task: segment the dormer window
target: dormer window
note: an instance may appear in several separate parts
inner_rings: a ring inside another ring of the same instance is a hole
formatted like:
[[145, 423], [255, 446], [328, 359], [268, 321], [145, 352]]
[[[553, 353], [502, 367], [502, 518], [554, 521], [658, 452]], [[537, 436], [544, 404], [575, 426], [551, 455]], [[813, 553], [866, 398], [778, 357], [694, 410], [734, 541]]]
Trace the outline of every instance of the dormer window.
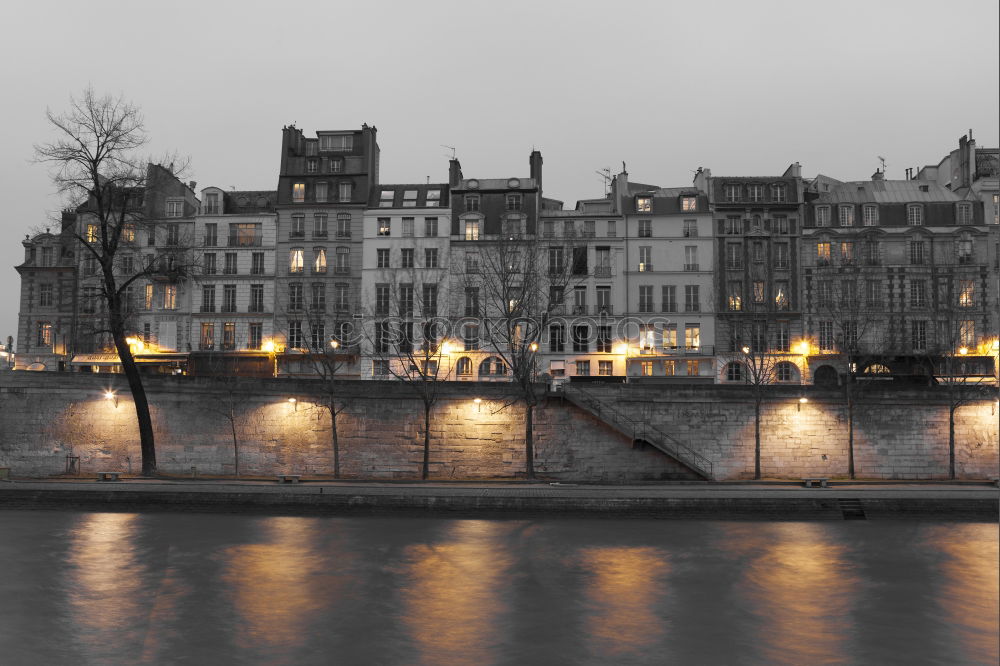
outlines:
[[352, 184], [350, 181], [340, 182], [338, 187], [339, 189], [339, 202], [350, 202], [352, 194]]
[[916, 226], [923, 225], [924, 220], [923, 217], [923, 206], [919, 204], [908, 204], [906, 209], [907, 215], [907, 224], [911, 226]]
[[785, 184], [781, 183], [771, 184], [771, 195], [772, 201], [777, 202], [786, 202], [786, 188]]
[[681, 210], [687, 212], [693, 212], [697, 210], [697, 198], [694, 196], [681, 196]]
[[292, 199], [293, 203], [303, 203], [305, 199], [305, 183], [294, 183], [292, 190]]
[[758, 184], [752, 184], [748, 186], [748, 197], [751, 202], [759, 202], [763, 200], [763, 186]]
[[817, 206], [815, 209], [815, 223], [817, 227], [826, 227], [830, 226], [830, 217], [831, 211], [829, 206]]
[[480, 209], [480, 200], [479, 195], [467, 195], [464, 197], [465, 211], [468, 212], [478, 212]]
[[842, 205], [838, 207], [839, 223], [840, 227], [849, 227], [854, 226], [854, 205]]
[[727, 202], [735, 202], [739, 201], [740, 197], [740, 186], [736, 184], [729, 184], [724, 186], [725, 200]]
[[958, 203], [956, 209], [956, 220], [957, 224], [964, 225], [973, 224], [972, 209], [971, 203]]
[[331, 158], [329, 161], [329, 173], [341, 173], [343, 170], [343, 160], [338, 158]]
[[380, 198], [378, 206], [383, 207], [391, 208], [393, 206], [394, 194], [394, 190], [382, 190], [380, 194]]
[[353, 149], [353, 135], [347, 134], [345, 135], [324, 135], [319, 137], [320, 150], [327, 151], [336, 151], [345, 152]]
[[877, 226], [879, 218], [877, 205], [870, 205], [872, 204], [863, 206], [863, 226]]
[[428, 190], [426, 196], [426, 207], [436, 207], [440, 206], [441, 191], [436, 189], [432, 190]]
[[165, 215], [167, 217], [182, 217], [184, 200], [176, 199], [174, 200], [167, 200]]
[[402, 203], [403, 207], [416, 207], [417, 203], [417, 190], [405, 190]]
[[318, 160], [314, 158], [307, 159], [306, 167], [307, 173], [313, 174], [317, 172], [318, 164]]
[[315, 156], [317, 153], [317, 141], [311, 140], [306, 142], [306, 156]]
[[637, 212], [643, 213], [647, 213], [651, 212], [652, 206], [652, 197], [636, 197], [636, 206]]
[[205, 202], [203, 208], [204, 214], [213, 215], [220, 213], [219, 198], [219, 193], [205, 193]]
[[506, 202], [506, 211], [520, 211], [522, 208], [522, 198], [521, 194], [513, 193], [508, 193], [505, 198]]

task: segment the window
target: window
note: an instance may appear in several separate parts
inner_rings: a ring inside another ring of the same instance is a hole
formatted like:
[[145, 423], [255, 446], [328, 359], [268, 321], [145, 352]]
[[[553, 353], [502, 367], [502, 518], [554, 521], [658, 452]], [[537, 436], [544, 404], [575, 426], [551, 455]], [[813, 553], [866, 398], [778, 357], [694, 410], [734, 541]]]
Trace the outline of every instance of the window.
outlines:
[[439, 268], [439, 259], [438, 248], [425, 248], [425, 268]]
[[596, 344], [596, 351], [599, 353], [612, 353], [612, 326], [599, 326], [598, 328]]
[[641, 324], [639, 330], [639, 338], [638, 342], [640, 351], [650, 352], [655, 350], [656, 346], [656, 332], [655, 327], [651, 324]]
[[816, 227], [826, 227], [830, 226], [830, 206], [817, 206], [815, 210], [816, 216]]
[[607, 223], [607, 231], [606, 233], [607, 237], [616, 237], [616, 221], [610, 219]]
[[465, 212], [478, 212], [480, 209], [480, 199], [479, 195], [473, 194], [468, 194], [470, 195], [465, 195], [464, 200]]
[[582, 315], [587, 314], [587, 290], [586, 286], [575, 286], [573, 292], [574, 296], [573, 313]]
[[849, 241], [842, 241], [840, 244], [840, 262], [845, 265], [850, 265], [854, 263], [854, 243]]
[[665, 350], [673, 350], [677, 349], [677, 324], [668, 324], [663, 326], [662, 335], [662, 345]]
[[700, 285], [685, 285], [685, 312], [696, 312], [700, 311]]
[[156, 230], [154, 224], [148, 224], [146, 232], [147, 246], [155, 246], [156, 242]]
[[736, 202], [740, 200], [740, 186], [735, 184], [729, 184], [724, 186], [725, 202]]
[[829, 352], [834, 350], [833, 321], [820, 321], [818, 324], [818, 329], [819, 333], [818, 338], [819, 347], [821, 351]]
[[324, 312], [326, 300], [325, 297], [325, 285], [322, 283], [313, 283], [311, 286], [311, 303], [310, 307], [313, 312]]
[[378, 207], [387, 208], [393, 208], [394, 190], [381, 190], [380, 195], [379, 203]]
[[166, 200], [166, 206], [165, 217], [183, 217], [183, 212], [184, 204], [183, 200]]
[[321, 203], [327, 202], [328, 196], [328, 183], [323, 181], [315, 183], [314, 196], [316, 202]]
[[973, 320], [962, 320], [958, 322], [959, 324], [959, 345], [963, 347], [973, 347], [976, 341], [975, 334], [975, 325]]
[[482, 362], [479, 367], [479, 372], [480, 376], [504, 376], [506, 373], [506, 367], [501, 359], [497, 357], [489, 357]]
[[974, 290], [975, 284], [973, 280], [967, 280], [963, 279], [958, 281], [958, 305], [961, 307], [975, 307], [975, 294]]
[[437, 315], [438, 284], [422, 284], [422, 315], [425, 317], [432, 317]]
[[349, 285], [347, 284], [339, 283], [335, 285], [335, 308], [339, 311], [346, 311], [349, 306]]
[[612, 314], [613, 310], [611, 303], [611, 293], [610, 286], [602, 285], [598, 285], [596, 288], [597, 304], [597, 312], [599, 315], [606, 316]]
[[459, 376], [471, 376], [472, 372], [472, 361], [467, 357], [460, 357], [456, 363], [456, 374]]
[[743, 233], [743, 224], [742, 219], [738, 216], [729, 216], [725, 219], [724, 228], [724, 234], [729, 235], [738, 235]]
[[339, 196], [339, 202], [350, 202], [352, 195], [352, 188], [353, 184], [349, 181], [345, 181], [338, 184]]
[[780, 362], [776, 364], [775, 371], [776, 380], [779, 382], [791, 382], [795, 380], [795, 366], [789, 362]]
[[402, 203], [403, 207], [416, 207], [417, 201], [417, 190], [405, 190], [403, 194], [403, 201]]
[[918, 204], [909, 204], [906, 209], [907, 217], [907, 224], [913, 226], [923, 225], [923, 207]]
[[786, 281], [777, 281], [775, 284], [775, 308], [778, 310], [789, 310], [789, 283]]
[[610, 247], [604, 246], [597, 246], [595, 249], [595, 277], [611, 277], [611, 251]]
[[330, 173], [341, 173], [343, 170], [343, 160], [339, 158], [329, 158], [329, 166], [328, 168]]
[[351, 217], [349, 213], [338, 213], [337, 218], [337, 237], [343, 238], [346, 237], [351, 237]]
[[207, 275], [213, 275], [217, 273], [217, 255], [214, 253], [207, 253], [203, 255], [203, 273]]
[[820, 241], [822, 242], [817, 242], [816, 249], [817, 247], [817, 266], [826, 266], [830, 264], [831, 256], [831, 246], [830, 242]]
[[376, 284], [375, 314], [380, 315], [388, 315], [390, 307], [390, 286], [387, 284]]
[[683, 220], [683, 236], [687, 238], [696, 237], [698, 236], [697, 220]]
[[971, 264], [973, 259], [973, 243], [970, 237], [967, 236], [963, 236], [956, 241], [956, 253], [959, 264]]
[[564, 303], [564, 286], [560, 285], [551, 285], [549, 288], [549, 307], [553, 310]]
[[698, 271], [699, 269], [698, 255], [697, 250], [698, 250], [697, 246], [685, 246], [685, 260], [684, 271]]
[[854, 226], [854, 205], [841, 205], [838, 207], [839, 223], [841, 227], [849, 227]]
[[661, 290], [661, 311], [669, 313], [677, 311], [676, 292], [676, 285], [662, 285]]
[[752, 260], [756, 263], [760, 263], [764, 261], [764, 245], [762, 241], [755, 241], [751, 243]]
[[480, 224], [479, 220], [472, 219], [472, 220], [464, 220], [464, 239], [468, 241], [477, 241], [480, 237]]
[[640, 368], [641, 376], [653, 376], [654, 365], [654, 361], [640, 361]]
[[505, 210], [510, 211], [520, 211], [522, 208], [522, 194], [510, 193], [505, 196]]
[[[372, 372], [373, 376], [382, 377], [390, 375], [389, 362], [387, 359], [373, 359], [372, 364]], [[387, 331], [383, 333], [383, 337], [377, 338], [377, 343], [387, 338], [388, 334]], [[388, 349], [380, 349], [376, 348], [377, 352], [384, 353]], [[385, 322], [378, 322], [377, 327], [383, 326]], [[377, 328], [378, 333], [382, 333], [382, 328]], [[382, 342], [383, 346], [387, 346], [387, 342]], [[376, 347], [380, 346], [376, 344]]]
[[786, 186], [783, 184], [771, 184], [771, 193], [772, 201], [777, 202], [786, 202]]
[[789, 243], [777, 243], [773, 245], [774, 253], [774, 267], [778, 269], [785, 269], [789, 268]]
[[638, 222], [638, 237], [643, 238], [651, 237], [651, 220], [647, 219], [640, 219]]
[[564, 352], [565, 348], [565, 330], [562, 324], [554, 324], [549, 327], [549, 352]]
[[424, 217], [424, 237], [438, 237], [438, 217]]
[[[305, 234], [305, 219], [304, 215], [293, 215], [291, 221], [290, 238], [302, 238]], [[234, 245], [233, 241], [232, 229], [231, 227], [230, 245]]]
[[868, 307], [878, 307], [881, 303], [881, 294], [882, 288], [881, 281], [876, 279], [870, 279], [865, 282], [866, 303]]
[[152, 309], [154, 294], [154, 284], [146, 284], [144, 288], [144, 309], [148, 310]]
[[328, 218], [326, 214], [314, 214], [314, 221], [313, 238], [326, 238], [328, 235]]
[[579, 360], [575, 362], [577, 376], [590, 376], [590, 365], [591, 365], [589, 360]]
[[377, 236], [391, 236], [391, 219], [386, 217], [377, 218]]
[[320, 150], [327, 151], [347, 152], [353, 150], [353, 135], [349, 134], [343, 135], [321, 135], [319, 138]]
[[651, 211], [652, 205], [652, 201], [651, 197], [636, 197], [636, 208], [637, 212], [644, 213], [653, 212]]
[[653, 312], [653, 287], [650, 285], [639, 285], [639, 298], [638, 305], [640, 313], [649, 313]]
[[653, 266], [651, 262], [651, 254], [652, 246], [639, 246], [639, 259], [638, 270], [641, 272], [653, 271]]
[[305, 200], [305, 183], [294, 183], [292, 186], [292, 199], [293, 203], [303, 203]]
[[426, 194], [426, 207], [437, 207], [441, 205], [441, 190], [435, 189], [429, 189]]
[[465, 287], [465, 300], [464, 315], [468, 317], [474, 317], [479, 316], [480, 311], [479, 298], [479, 287]]
[[250, 301], [248, 311], [259, 313], [264, 312], [264, 284], [250, 284]]
[[910, 242], [910, 263], [913, 265], [919, 265], [924, 264], [925, 258], [925, 243], [921, 240], [915, 240]]
[[304, 306], [303, 292], [302, 283], [291, 283], [289, 285], [288, 306], [289, 310], [302, 310]]
[[248, 334], [247, 349], [252, 350], [260, 350], [262, 343], [262, 323], [255, 322], [248, 324]]
[[681, 196], [681, 210], [688, 212], [697, 210], [697, 196]]
[[594, 238], [596, 235], [595, 221], [589, 220], [584, 222], [584, 226], [583, 235], [586, 238]]
[[98, 240], [98, 224], [87, 224], [85, 233], [86, 241], [89, 243], [96, 243]]
[[870, 240], [866, 240], [862, 246], [862, 259], [865, 265], [873, 266], [879, 264], [879, 248], [878, 241]]
[[205, 223], [204, 245], [207, 247], [213, 247], [218, 245], [217, 228], [217, 223]]
[[43, 307], [48, 307], [53, 305], [53, 286], [50, 284], [41, 284], [39, 287], [39, 305]]
[[222, 350], [235, 350], [236, 325], [235, 322], [227, 322], [223, 324]]
[[785, 321], [778, 321], [776, 326], [774, 344], [775, 351], [788, 352], [790, 348], [790, 331], [789, 322]]
[[789, 225], [789, 221], [787, 217], [783, 215], [779, 215], [774, 217], [774, 228], [778, 234], [788, 234], [790, 229]]
[[587, 245], [582, 246], [577, 246], [572, 248], [572, 274], [575, 276], [583, 276], [588, 275], [589, 271], [588, 266]]
[[728, 288], [728, 309], [731, 311], [742, 311], [742, 283], [738, 281], [730, 281]]
[[875, 205], [864, 205], [862, 209], [863, 213], [863, 226], [877, 226], [879, 217], [878, 214], [878, 207]]
[[223, 274], [233, 275], [237, 273], [237, 260], [238, 258], [237, 253], [230, 253], [228, 252], [224, 254], [224, 261]]
[[[414, 248], [401, 248], [401, 268], [414, 268]], [[381, 267], [388, 267], [388, 257], [386, 257], [386, 262], [385, 266], [378, 266]]]
[[290, 251], [290, 264], [289, 273], [301, 273], [304, 269], [304, 250], [301, 248], [292, 248]]
[[735, 362], [729, 362], [725, 368], [726, 380], [732, 382], [738, 382], [743, 381], [743, 373], [742, 364]]
[[163, 309], [172, 310], [177, 308], [177, 285], [165, 285], [163, 292]]
[[215, 346], [214, 337], [214, 333], [215, 327], [214, 323], [203, 322], [201, 325], [201, 332], [199, 346], [199, 350], [213, 350]]
[[927, 341], [927, 321], [917, 320], [919, 321], [911, 321], [911, 345], [913, 350], [922, 350], [926, 349]]
[[585, 325], [577, 325], [572, 327], [573, 351], [579, 353], [585, 353], [589, 352], [589, 327]]
[[264, 252], [254, 252], [251, 256], [251, 274], [259, 275], [264, 273]]
[[[135, 242], [136, 227], [135, 223], [128, 222], [124, 224], [122, 231], [121, 239], [126, 242]], [[209, 226], [213, 227], [216, 225], [206, 225], [206, 233]]]
[[763, 186], [758, 184], [752, 184], [748, 186], [748, 197], [751, 202], [759, 202], [763, 200]]
[[[390, 268], [390, 250], [387, 248], [376, 248], [377, 268]], [[411, 257], [412, 255], [412, 249], [411, 251]]]
[[613, 361], [606, 361], [602, 360], [598, 362], [598, 376], [613, 376]]
[[754, 303], [764, 303], [766, 299], [766, 290], [764, 281], [753, 281], [753, 297]]
[[477, 351], [480, 347], [479, 325], [468, 323], [463, 325], [462, 334], [465, 351]]
[[742, 245], [738, 243], [728, 243], [726, 246], [726, 265], [727, 269], [737, 269], [741, 268], [743, 264], [742, 258]]
[[327, 253], [325, 248], [317, 247], [314, 250], [314, 258], [313, 273], [318, 274], [322, 274], [327, 272]]
[[993, 208], [994, 212], [992, 220], [993, 224], [1000, 224], [1000, 194], [994, 194], [992, 197]]
[[407, 318], [412, 317], [414, 305], [414, 292], [413, 285], [408, 283], [399, 284], [399, 292], [398, 315], [403, 318]]
[[[307, 173], [316, 173], [318, 166], [318, 161], [315, 159], [307, 159], [306, 162], [306, 169]], [[312, 142], [309, 143], [310, 149], [312, 146]]]
[[202, 290], [202, 299], [200, 311], [203, 312], [215, 312], [216, 307], [215, 302], [215, 285], [203, 285]]
[[346, 247], [336, 247], [336, 262], [335, 271], [339, 274], [348, 274], [350, 271], [350, 248]]
[[922, 279], [915, 279], [910, 281], [910, 306], [922, 308], [927, 306], [927, 288], [926, 281]]

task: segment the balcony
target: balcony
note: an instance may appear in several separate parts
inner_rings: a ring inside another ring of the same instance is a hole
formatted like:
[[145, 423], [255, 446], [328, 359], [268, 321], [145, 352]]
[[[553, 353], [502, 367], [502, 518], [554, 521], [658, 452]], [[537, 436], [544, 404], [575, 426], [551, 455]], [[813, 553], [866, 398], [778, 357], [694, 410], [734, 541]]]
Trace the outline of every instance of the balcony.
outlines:
[[344, 266], [338, 266], [334, 268], [334, 274], [339, 275], [346, 275], [350, 274], [350, 267]]
[[638, 266], [638, 272], [652, 272], [654, 269], [653, 264], [649, 263], [640, 262]]
[[594, 269], [594, 277], [601, 278], [608, 278], [612, 277], [612, 268], [609, 266], [596, 266]]
[[583, 231], [582, 233], [582, 237], [585, 238], [595, 238], [596, 236], [596, 232], [594, 231]]
[[588, 309], [586, 305], [574, 305], [572, 308], [572, 314], [577, 315], [588, 315]]
[[553, 231], [544, 231], [543, 234], [543, 238], [554, 238], [555, 236], [555, 232]]
[[685, 312], [700, 312], [700, 303], [685, 303]]
[[740, 261], [728, 260], [726, 263], [726, 269], [731, 270], [738, 270], [743, 268], [743, 263]]
[[339, 238], [350, 238], [351, 236], [351, 231], [349, 230], [338, 230], [336, 236]]
[[695, 263], [689, 263], [684, 264], [684, 271], [699, 271], [699, 264]]
[[596, 316], [610, 316], [614, 314], [613, 306], [609, 304], [603, 305], [595, 305], [593, 308], [593, 314]]
[[[258, 235], [252, 236], [232, 236], [228, 237], [228, 247], [262, 247], [262, 236]], [[304, 234], [296, 236], [300, 238], [304, 237]], [[293, 235], [289, 235], [292, 237], [296, 237]]]
[[791, 266], [788, 260], [776, 260], [774, 264], [775, 269], [787, 269]]

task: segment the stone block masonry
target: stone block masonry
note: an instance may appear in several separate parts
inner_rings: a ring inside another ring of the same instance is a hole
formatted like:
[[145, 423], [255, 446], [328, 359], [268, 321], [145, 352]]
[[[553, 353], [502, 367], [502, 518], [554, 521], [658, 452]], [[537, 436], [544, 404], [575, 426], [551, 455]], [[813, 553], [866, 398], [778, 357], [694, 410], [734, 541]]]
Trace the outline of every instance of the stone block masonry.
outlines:
[[[233, 406], [241, 475], [281, 474], [330, 475], [334, 469], [329, 420], [319, 383], [306, 380], [239, 380], [235, 386], [202, 378], [152, 376], [146, 379], [156, 436], [158, 469], [169, 474], [233, 474], [235, 452], [228, 414]], [[40, 477], [64, 472], [67, 456], [78, 456], [83, 474], [109, 470], [139, 472], [140, 462], [133, 404], [122, 376], [16, 372], [0, 375], [0, 465], [20, 477]], [[637, 419], [646, 421], [712, 460], [716, 481], [752, 478], [754, 441], [753, 396], [740, 386], [589, 385], [587, 391]], [[440, 479], [516, 478], [524, 472], [524, 406], [510, 403], [509, 387], [501, 383], [443, 383], [431, 420], [431, 476]], [[564, 482], [621, 483], [698, 478], [658, 450], [636, 446], [613, 428], [557, 396], [550, 396], [535, 409], [535, 468], [540, 476]], [[870, 391], [855, 409], [855, 461], [858, 477], [885, 479], [939, 479], [948, 477], [948, 410], [939, 393], [932, 388]], [[348, 478], [393, 479], [418, 477], [422, 458], [423, 406], [409, 387], [396, 382], [353, 382], [344, 387], [350, 403], [339, 419], [342, 476]], [[765, 478], [839, 477], [847, 473], [847, 416], [842, 393], [809, 392], [809, 403], [798, 405], [799, 387], [771, 387], [762, 409], [762, 468]], [[998, 422], [992, 400], [980, 399], [960, 408], [956, 414], [956, 470], [959, 478], [989, 478], [998, 476]], [[109, 388], [117, 392], [117, 402], [102, 397]]]

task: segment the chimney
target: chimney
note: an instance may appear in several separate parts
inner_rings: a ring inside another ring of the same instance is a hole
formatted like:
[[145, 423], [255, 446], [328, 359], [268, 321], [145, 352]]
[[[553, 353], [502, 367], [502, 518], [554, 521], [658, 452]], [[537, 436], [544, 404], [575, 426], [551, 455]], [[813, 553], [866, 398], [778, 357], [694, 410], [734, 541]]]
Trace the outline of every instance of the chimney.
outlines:
[[449, 186], [453, 188], [458, 186], [463, 178], [463, 176], [459, 160], [453, 157], [449, 162]]
[[884, 180], [884, 176], [883, 172], [879, 169], [876, 169], [876, 172], [872, 175], [871, 180], [874, 181], [880, 181]]
[[542, 166], [543, 160], [540, 152], [534, 149], [529, 156], [530, 177], [536, 180], [540, 194], [542, 190]]
[[190, 189], [193, 191], [196, 191], [196, 188], [197, 182], [193, 180], [190, 180], [188, 184]]

